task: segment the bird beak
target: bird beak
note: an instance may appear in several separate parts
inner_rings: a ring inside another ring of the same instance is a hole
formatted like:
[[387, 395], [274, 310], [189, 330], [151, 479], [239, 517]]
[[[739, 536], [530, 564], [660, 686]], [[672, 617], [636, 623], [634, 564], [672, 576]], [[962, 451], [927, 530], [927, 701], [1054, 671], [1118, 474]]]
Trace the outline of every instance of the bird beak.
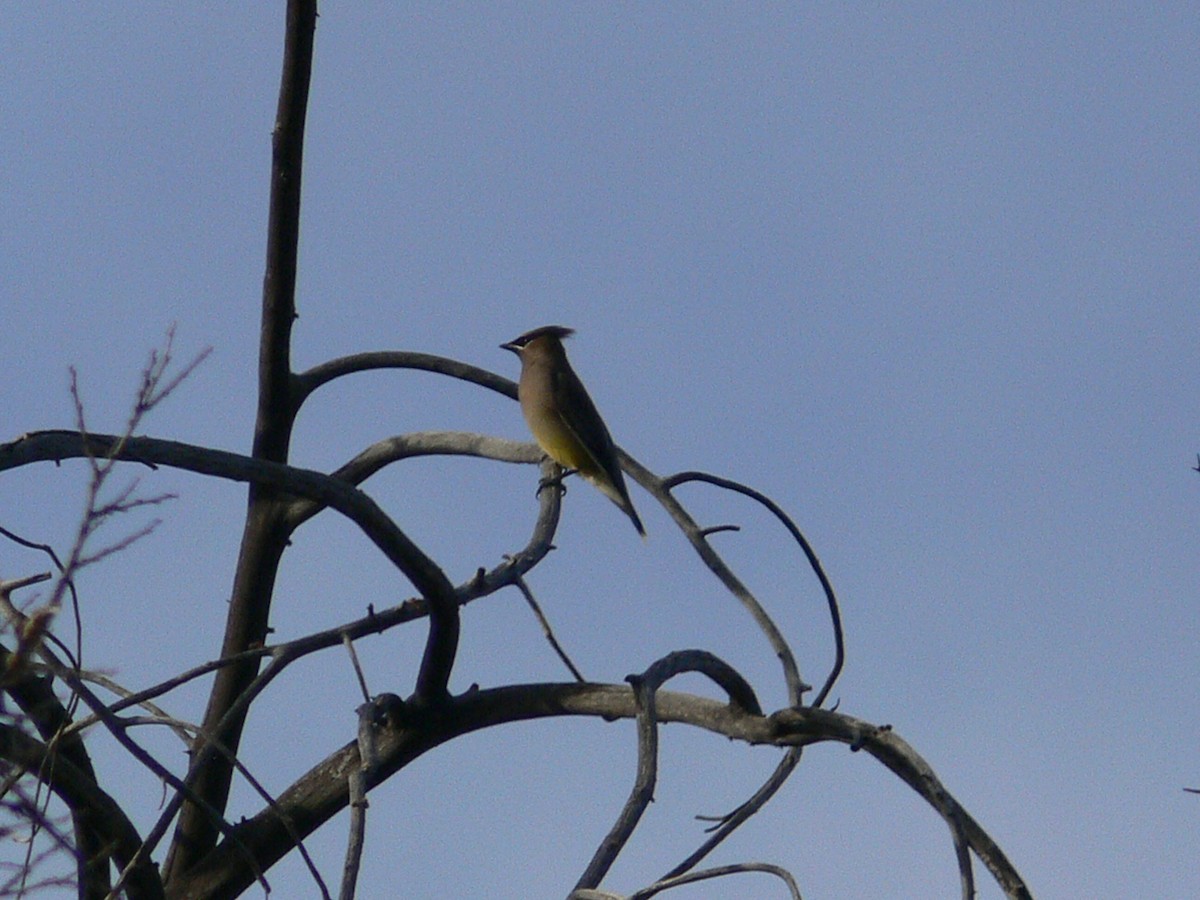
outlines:
[[508, 342], [498, 346], [502, 349], [505, 349], [515, 353], [515, 354], [520, 355], [520, 348], [513, 342]]

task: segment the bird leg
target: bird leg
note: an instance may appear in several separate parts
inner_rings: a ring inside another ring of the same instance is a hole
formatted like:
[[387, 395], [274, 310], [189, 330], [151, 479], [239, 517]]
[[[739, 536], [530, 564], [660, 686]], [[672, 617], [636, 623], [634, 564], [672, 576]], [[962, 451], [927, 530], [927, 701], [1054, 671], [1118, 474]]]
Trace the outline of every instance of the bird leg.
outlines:
[[558, 488], [564, 496], [567, 492], [567, 488], [563, 482], [565, 478], [577, 473], [579, 469], [567, 468], [562, 468], [558, 475], [540, 479], [538, 488], [535, 493], [535, 497], [539, 496], [542, 491], [552, 486]]

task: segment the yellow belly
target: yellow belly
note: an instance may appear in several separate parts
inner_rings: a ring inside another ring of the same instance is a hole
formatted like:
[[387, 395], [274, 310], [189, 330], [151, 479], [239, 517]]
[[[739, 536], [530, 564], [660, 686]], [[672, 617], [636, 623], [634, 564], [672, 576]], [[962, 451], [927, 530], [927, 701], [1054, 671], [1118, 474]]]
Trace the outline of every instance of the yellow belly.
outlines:
[[586, 473], [594, 469], [593, 459], [576, 437], [562, 422], [558, 416], [546, 411], [527, 411], [526, 416], [529, 427], [538, 444], [548, 455], [562, 466]]

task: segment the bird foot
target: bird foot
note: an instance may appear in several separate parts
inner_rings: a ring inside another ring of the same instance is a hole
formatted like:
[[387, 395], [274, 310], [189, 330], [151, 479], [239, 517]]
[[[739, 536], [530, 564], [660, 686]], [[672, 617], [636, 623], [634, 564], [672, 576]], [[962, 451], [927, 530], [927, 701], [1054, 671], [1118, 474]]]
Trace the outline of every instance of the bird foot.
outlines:
[[550, 487], [555, 487], [559, 489], [564, 496], [567, 492], [567, 488], [563, 482], [569, 476], [577, 473], [578, 469], [563, 469], [558, 475], [541, 479], [537, 490], [534, 497], [540, 496], [541, 492]]

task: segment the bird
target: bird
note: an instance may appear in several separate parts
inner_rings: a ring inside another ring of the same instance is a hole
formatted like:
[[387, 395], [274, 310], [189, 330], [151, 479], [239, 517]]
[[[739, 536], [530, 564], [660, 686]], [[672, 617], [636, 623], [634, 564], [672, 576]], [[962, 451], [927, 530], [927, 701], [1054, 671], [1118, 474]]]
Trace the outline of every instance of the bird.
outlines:
[[562, 341], [574, 333], [573, 329], [555, 324], [533, 329], [500, 346], [515, 353], [521, 361], [521, 372], [518, 384], [518, 397], [524, 417], [537, 443], [546, 454], [570, 473], [579, 472], [630, 518], [639, 535], [646, 537], [645, 529], [631, 502], [610, 433], [581, 381], [570, 365]]

